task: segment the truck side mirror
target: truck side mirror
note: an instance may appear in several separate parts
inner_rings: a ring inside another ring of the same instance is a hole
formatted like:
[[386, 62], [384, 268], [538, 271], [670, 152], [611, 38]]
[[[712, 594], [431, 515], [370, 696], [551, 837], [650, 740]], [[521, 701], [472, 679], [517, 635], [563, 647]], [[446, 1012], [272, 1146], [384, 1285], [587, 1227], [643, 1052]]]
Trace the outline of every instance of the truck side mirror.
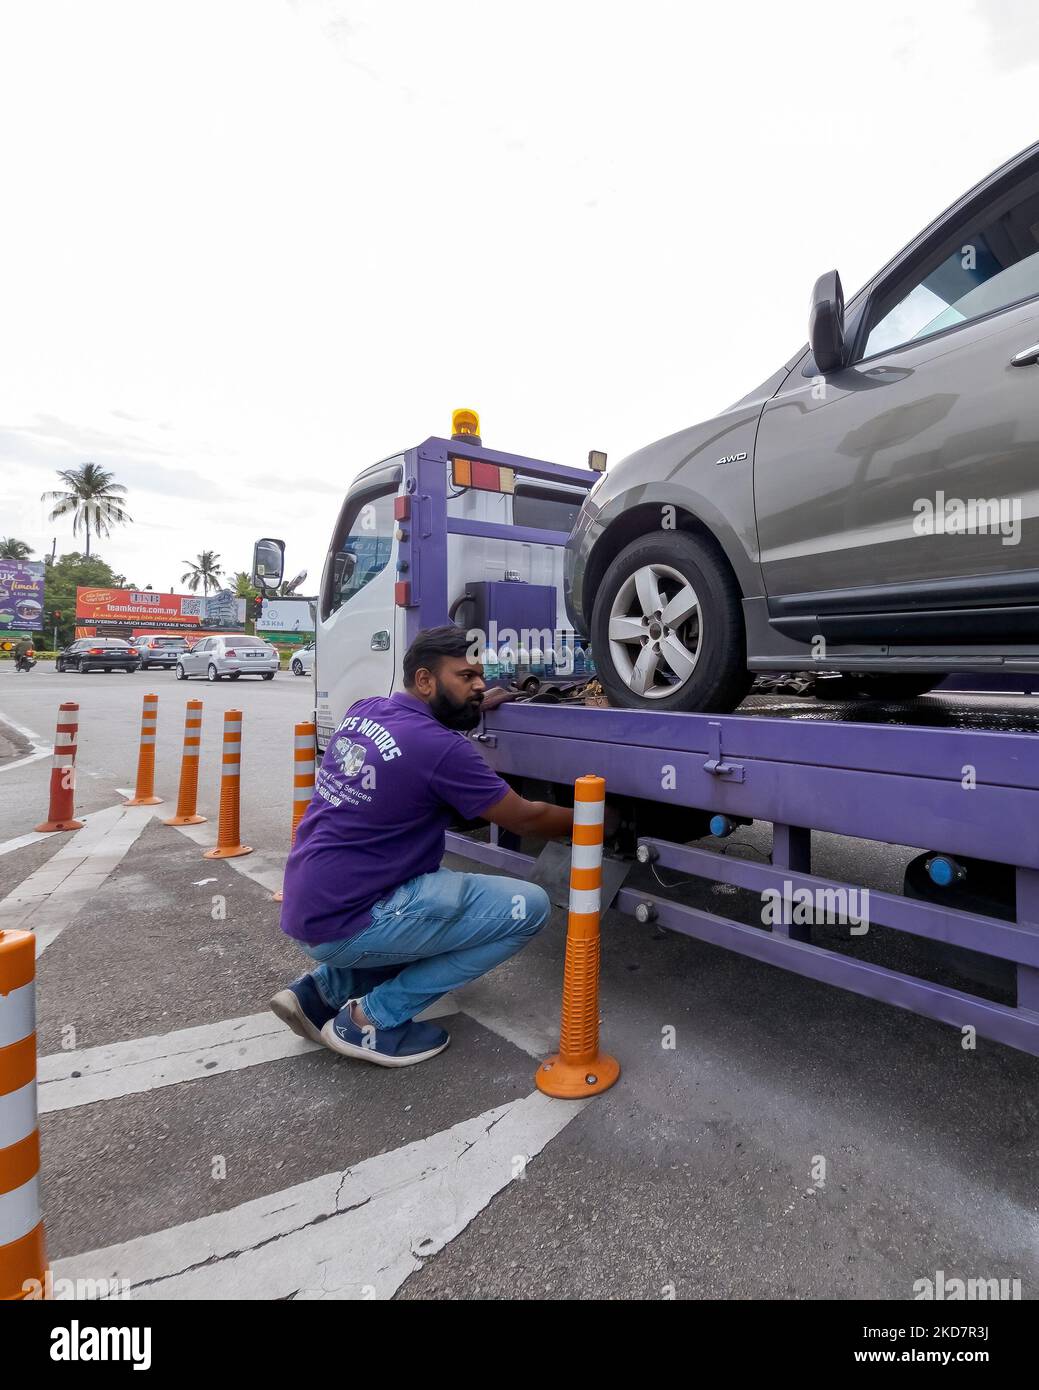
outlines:
[[274, 591], [281, 584], [283, 575], [285, 543], [281, 540], [270, 538], [264, 538], [257, 541], [254, 545], [252, 569], [252, 578], [254, 585], [262, 590]]
[[333, 585], [335, 593], [341, 593], [344, 586], [352, 578], [356, 565], [356, 554], [352, 551], [339, 551], [334, 558]]
[[845, 365], [846, 349], [844, 334], [844, 297], [839, 273], [835, 269], [819, 277], [812, 291], [809, 330], [809, 342], [819, 372], [825, 375], [841, 369]]

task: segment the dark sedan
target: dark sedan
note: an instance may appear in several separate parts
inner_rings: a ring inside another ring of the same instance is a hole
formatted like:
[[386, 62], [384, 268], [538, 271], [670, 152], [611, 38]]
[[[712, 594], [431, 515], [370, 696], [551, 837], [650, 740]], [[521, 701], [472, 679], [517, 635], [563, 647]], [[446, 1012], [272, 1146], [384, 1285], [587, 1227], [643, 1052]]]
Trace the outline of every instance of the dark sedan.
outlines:
[[121, 639], [92, 637], [77, 640], [57, 654], [55, 670], [60, 673], [73, 670], [85, 673], [96, 668], [109, 672], [115, 669], [134, 673], [142, 665], [138, 648]]

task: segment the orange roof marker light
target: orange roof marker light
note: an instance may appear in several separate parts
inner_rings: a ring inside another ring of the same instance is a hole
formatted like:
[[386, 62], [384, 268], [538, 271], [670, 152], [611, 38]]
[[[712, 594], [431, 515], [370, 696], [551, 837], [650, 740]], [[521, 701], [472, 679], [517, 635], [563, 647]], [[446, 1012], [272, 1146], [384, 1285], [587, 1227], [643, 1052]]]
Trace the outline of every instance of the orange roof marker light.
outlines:
[[481, 444], [479, 413], [466, 407], [452, 411], [452, 433], [451, 438], [456, 441], [467, 441], [477, 445]]
[[[455, 487], [511, 494], [515, 492], [515, 472], [512, 468], [474, 459], [451, 457], [452, 482]], [[452, 412], [452, 441], [469, 443], [478, 446], [482, 445], [479, 415], [472, 409], [459, 409]]]

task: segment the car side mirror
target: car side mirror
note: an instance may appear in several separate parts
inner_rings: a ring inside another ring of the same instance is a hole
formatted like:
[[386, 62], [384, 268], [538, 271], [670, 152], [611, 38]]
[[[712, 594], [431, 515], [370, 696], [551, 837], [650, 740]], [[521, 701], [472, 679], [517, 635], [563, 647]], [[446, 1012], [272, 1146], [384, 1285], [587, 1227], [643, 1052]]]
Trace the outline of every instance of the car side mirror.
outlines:
[[809, 342], [819, 372], [825, 375], [840, 370], [846, 363], [846, 348], [844, 336], [844, 297], [839, 273], [835, 269], [819, 277], [812, 291], [809, 330]]

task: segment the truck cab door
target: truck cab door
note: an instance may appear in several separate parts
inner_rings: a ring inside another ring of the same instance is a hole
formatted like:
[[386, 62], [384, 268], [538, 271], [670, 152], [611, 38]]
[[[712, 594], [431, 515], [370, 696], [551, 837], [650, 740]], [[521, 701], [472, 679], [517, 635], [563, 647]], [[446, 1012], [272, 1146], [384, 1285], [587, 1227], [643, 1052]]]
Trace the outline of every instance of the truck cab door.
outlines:
[[398, 466], [367, 475], [352, 487], [341, 510], [322, 579], [315, 658], [316, 712], [319, 746], [323, 748], [351, 705], [362, 698], [390, 695], [393, 686], [396, 651], [396, 611], [394, 599], [396, 540], [393, 501], [400, 491], [402, 471]]

